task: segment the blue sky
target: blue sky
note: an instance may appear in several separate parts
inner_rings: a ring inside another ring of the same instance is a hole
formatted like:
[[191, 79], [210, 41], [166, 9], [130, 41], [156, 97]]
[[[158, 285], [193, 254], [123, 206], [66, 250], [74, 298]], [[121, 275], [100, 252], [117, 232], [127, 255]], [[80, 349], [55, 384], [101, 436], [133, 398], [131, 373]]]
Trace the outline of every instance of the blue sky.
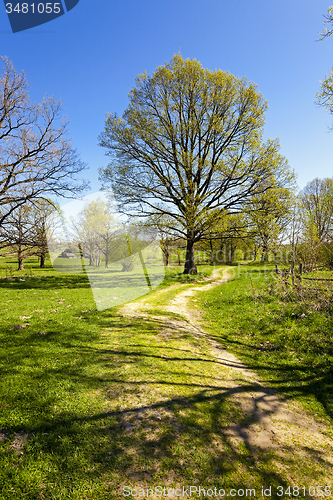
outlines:
[[86, 177], [91, 180], [91, 192], [99, 190], [98, 167], [108, 165], [103, 149], [98, 146], [98, 134], [103, 131], [106, 111], [122, 114], [128, 103], [127, 95], [134, 83], [137, 75], [145, 70], [150, 73], [180, 51], [184, 58], [196, 58], [203, 66], [213, 70], [219, 68], [240, 77], [244, 76], [257, 84], [259, 90], [268, 101], [269, 108], [266, 115], [265, 137], [280, 138], [282, 152], [298, 175], [298, 183], [300, 188], [315, 177], [332, 177], [333, 132], [328, 133], [328, 126], [333, 123], [333, 117], [313, 103], [321, 81], [330, 70], [333, 63], [333, 36], [323, 42], [315, 42], [323, 25], [323, 17], [329, 5], [329, 0], [139, 0], [80, 0], [79, 4], [65, 15], [47, 24], [23, 32], [12, 34], [4, 6], [0, 4], [0, 54], [8, 56], [18, 71], [24, 70], [30, 83], [32, 100], [40, 101], [46, 93], [62, 100], [66, 114], [71, 120], [70, 129], [73, 143], [89, 167]]

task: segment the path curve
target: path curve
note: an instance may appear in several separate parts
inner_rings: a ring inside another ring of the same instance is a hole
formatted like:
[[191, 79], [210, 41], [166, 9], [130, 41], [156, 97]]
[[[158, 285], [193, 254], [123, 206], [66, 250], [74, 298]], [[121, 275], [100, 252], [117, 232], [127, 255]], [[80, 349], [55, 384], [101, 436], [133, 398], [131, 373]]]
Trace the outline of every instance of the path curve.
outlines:
[[[168, 330], [181, 329], [186, 331], [196, 337], [204, 337], [210, 344], [211, 353], [217, 361], [232, 369], [235, 375], [229, 384], [235, 389], [231, 399], [240, 406], [247, 417], [241, 425], [231, 425], [224, 433], [236, 441], [240, 440], [252, 447], [258, 447], [264, 449], [273, 449], [281, 455], [289, 453], [291, 447], [294, 453], [299, 455], [300, 460], [306, 460], [306, 449], [311, 448], [320, 456], [324, 456], [327, 464], [332, 466], [327, 471], [327, 477], [331, 482], [333, 478], [333, 440], [328, 436], [329, 432], [325, 423], [319, 422], [298, 403], [281, 401], [273, 389], [266, 387], [257, 374], [248, 368], [224, 346], [211, 339], [202, 326], [203, 322], [199, 310], [189, 307], [189, 301], [195, 294], [209, 290], [215, 286], [225, 283], [229, 278], [226, 268], [221, 278], [221, 269], [215, 269], [211, 278], [204, 278], [197, 284], [190, 287], [186, 283], [186, 288], [180, 291], [168, 305], [158, 307], [162, 310], [182, 315], [184, 319], [147, 314], [145, 311], [151, 307], [147, 296], [138, 302], [125, 304], [119, 311], [123, 316], [157, 319], [164, 324], [164, 334], [168, 336]], [[257, 389], [250, 392], [236, 389], [248, 384]], [[171, 289], [181, 285], [174, 285], [157, 293], [162, 294]], [[202, 281], [208, 281], [207, 285], [202, 286]], [[290, 476], [290, 480], [298, 479]]]

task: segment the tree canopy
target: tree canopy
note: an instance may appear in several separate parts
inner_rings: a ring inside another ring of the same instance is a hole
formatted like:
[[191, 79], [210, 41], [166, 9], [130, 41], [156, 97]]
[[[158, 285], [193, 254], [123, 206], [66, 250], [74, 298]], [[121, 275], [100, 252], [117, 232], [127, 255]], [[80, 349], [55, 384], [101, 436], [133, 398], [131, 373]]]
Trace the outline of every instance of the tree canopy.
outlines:
[[266, 102], [253, 83], [221, 70], [211, 71], [206, 69], [196, 60], [185, 60], [179, 55], [175, 55], [171, 61], [160, 67], [150, 76], [146, 73], [139, 75], [129, 95], [129, 104], [122, 117], [108, 113], [104, 131], [100, 136], [100, 145], [106, 148], [106, 153], [111, 159], [109, 166], [100, 172], [105, 185], [111, 185], [120, 209], [138, 217], [154, 216], [156, 221], [163, 218], [168, 220], [172, 231], [187, 241], [185, 273], [197, 273], [194, 258], [194, 244], [211, 234], [212, 226], [225, 218], [225, 213], [239, 213], [253, 196], [275, 187], [287, 186], [292, 176], [286, 159], [280, 154], [278, 141], [262, 141]]

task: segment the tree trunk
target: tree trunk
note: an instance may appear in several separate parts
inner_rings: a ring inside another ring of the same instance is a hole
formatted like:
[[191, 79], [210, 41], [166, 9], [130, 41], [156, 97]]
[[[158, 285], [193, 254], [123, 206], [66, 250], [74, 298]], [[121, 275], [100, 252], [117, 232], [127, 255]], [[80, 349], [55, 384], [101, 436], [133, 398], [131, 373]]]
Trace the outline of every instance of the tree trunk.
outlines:
[[167, 268], [169, 265], [169, 249], [167, 248], [166, 247], [164, 252], [165, 258], [165, 264]]
[[269, 240], [268, 238], [264, 238], [264, 240], [262, 250], [262, 262], [268, 262], [269, 260]]
[[230, 243], [230, 247], [229, 254], [228, 263], [231, 264], [232, 264], [233, 260], [233, 252], [234, 250], [233, 245], [234, 244]]
[[196, 274], [198, 273], [195, 262], [194, 247], [194, 241], [189, 239], [187, 240], [186, 255], [185, 264], [183, 274]]
[[294, 257], [293, 255], [293, 259], [291, 263], [291, 269], [292, 283], [294, 286], [295, 280], [295, 273], [294, 275], [295, 261]]
[[40, 268], [45, 268], [45, 254], [43, 253], [41, 253], [40, 258]]
[[268, 262], [269, 258], [268, 260], [269, 253], [268, 249], [264, 247], [263, 249], [262, 258], [262, 262]]
[[18, 271], [23, 271], [24, 269], [24, 265], [23, 252], [20, 244], [18, 247]]
[[105, 268], [108, 268], [109, 256], [109, 242], [107, 239], [106, 243], [105, 260]]
[[211, 239], [209, 240], [210, 246], [210, 265], [212, 265], [213, 267], [214, 263], [214, 255], [212, 241]]
[[178, 263], [179, 266], [181, 266], [180, 251], [181, 250], [177, 249]]
[[23, 257], [21, 256], [19, 257], [18, 258], [18, 271], [23, 271], [24, 269], [24, 264]]

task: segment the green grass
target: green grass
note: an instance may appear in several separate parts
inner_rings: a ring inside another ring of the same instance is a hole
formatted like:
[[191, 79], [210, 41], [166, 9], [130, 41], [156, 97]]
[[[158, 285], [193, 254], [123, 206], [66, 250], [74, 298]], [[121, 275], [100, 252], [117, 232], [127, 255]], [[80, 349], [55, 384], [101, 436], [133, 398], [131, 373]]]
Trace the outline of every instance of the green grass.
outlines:
[[[1, 324], [0, 435], [1, 456], [0, 483], [0, 499], [94, 499], [119, 498], [122, 484], [179, 484], [185, 482], [222, 485], [240, 484], [238, 469], [248, 457], [249, 452], [232, 448], [219, 434], [219, 429], [242, 417], [240, 409], [233, 406], [221, 392], [223, 373], [219, 375], [220, 369], [208, 355], [206, 345], [182, 331], [165, 336], [165, 324], [154, 321], [130, 320], [118, 315], [116, 309], [97, 312], [87, 276], [54, 272], [50, 267], [40, 271], [32, 259], [25, 267], [32, 269], [23, 282], [24, 272], [16, 273], [13, 280], [2, 279], [0, 283], [0, 299], [3, 307]], [[230, 454], [235, 458], [235, 465], [230, 465]], [[176, 276], [176, 283], [183, 280]]]
[[[292, 293], [288, 293], [288, 300], [278, 290], [277, 280], [272, 265], [242, 266], [240, 276], [221, 286], [215, 288], [201, 296], [201, 306], [206, 312], [205, 317], [214, 338], [234, 352], [268, 384], [278, 389], [281, 395], [287, 399], [297, 399], [317, 414], [326, 419], [333, 419], [333, 316], [322, 311], [313, 310], [314, 299], [307, 301], [296, 300]], [[291, 291], [291, 283], [286, 287]]]
[[[256, 488], [258, 496], [262, 486], [289, 486], [285, 474], [276, 467], [276, 458], [272, 452], [252, 448], [227, 436], [224, 432], [232, 424], [245, 425], [247, 416], [243, 412], [227, 379], [237, 378], [238, 391], [256, 391], [257, 383], [250, 384], [237, 372], [211, 357], [207, 339], [191, 334], [177, 314], [161, 314], [159, 308], [167, 303], [182, 288], [190, 286], [176, 270], [168, 270], [169, 275], [156, 291], [145, 297], [151, 306], [149, 312], [161, 317], [143, 319], [122, 317], [115, 308], [97, 312], [87, 275], [57, 273], [49, 267], [40, 271], [35, 260], [27, 262], [26, 280], [20, 281], [25, 272], [14, 273], [17, 278], [10, 280], [5, 279], [3, 258], [0, 291], [2, 314], [0, 330], [0, 499], [57, 500], [101, 500], [122, 498], [123, 486], [140, 487], [198, 485], [208, 488]], [[243, 304], [244, 297], [233, 292], [233, 282], [224, 309]], [[215, 314], [222, 313], [216, 302], [224, 297], [221, 287], [215, 296]], [[303, 477], [313, 465], [299, 463]], [[241, 341], [231, 336], [228, 341], [234, 346]], [[246, 304], [253, 309], [252, 299], [248, 295]], [[256, 308], [261, 311], [261, 304], [257, 303]], [[206, 266], [205, 274], [212, 271]], [[12, 328], [24, 324], [22, 329]], [[228, 318], [226, 313], [223, 326]]]

